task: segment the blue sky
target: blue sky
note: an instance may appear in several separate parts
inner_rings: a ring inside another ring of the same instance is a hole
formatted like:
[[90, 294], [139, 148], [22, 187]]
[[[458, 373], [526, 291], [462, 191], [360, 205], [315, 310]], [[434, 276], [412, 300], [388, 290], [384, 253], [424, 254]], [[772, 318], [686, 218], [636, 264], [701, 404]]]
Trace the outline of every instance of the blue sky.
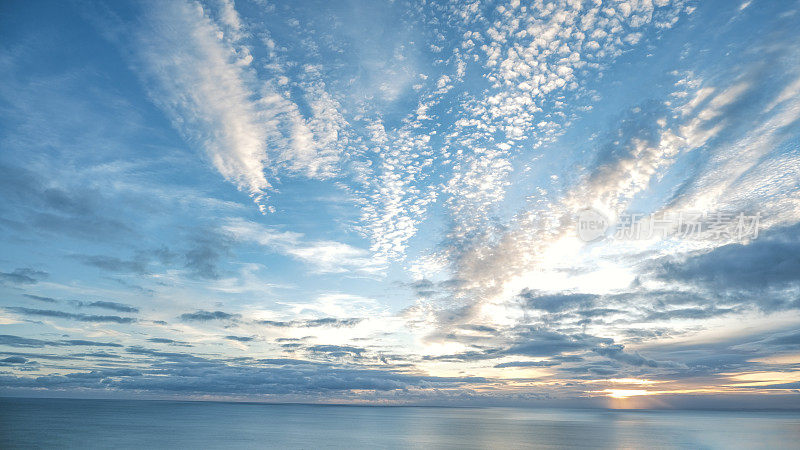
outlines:
[[[408, 403], [522, 403], [545, 399], [632, 407], [695, 404], [731, 399], [768, 407], [793, 403], [800, 388], [800, 262], [798, 258], [800, 93], [797, 1], [743, 1], [371, 2], [175, 1], [163, 2], [5, 2], [0, 9], [0, 390], [3, 394], [211, 398], [286, 401]], [[677, 217], [687, 213], [759, 216], [758, 236], [666, 236], [627, 240], [611, 233], [587, 243], [576, 234], [576, 214], [588, 207], [618, 228], [633, 214]]]

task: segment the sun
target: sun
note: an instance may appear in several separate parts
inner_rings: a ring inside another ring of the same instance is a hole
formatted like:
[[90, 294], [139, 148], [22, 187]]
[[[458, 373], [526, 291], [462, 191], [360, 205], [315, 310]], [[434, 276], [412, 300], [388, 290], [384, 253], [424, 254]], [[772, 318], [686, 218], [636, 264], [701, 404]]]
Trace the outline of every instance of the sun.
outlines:
[[652, 395], [652, 393], [646, 390], [636, 389], [607, 389], [598, 392], [606, 394], [605, 395], [611, 398], [622, 399], [637, 396], [641, 396]]

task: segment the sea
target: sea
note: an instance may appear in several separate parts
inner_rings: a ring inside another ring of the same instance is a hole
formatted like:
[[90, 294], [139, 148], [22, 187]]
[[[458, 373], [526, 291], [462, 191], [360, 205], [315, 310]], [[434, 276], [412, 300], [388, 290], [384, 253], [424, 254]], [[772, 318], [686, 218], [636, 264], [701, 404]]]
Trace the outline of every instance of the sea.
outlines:
[[800, 412], [793, 412], [547, 409], [487, 407], [483, 408], [355, 406], [339, 406], [181, 401], [154, 401], [0, 398], [0, 449], [29, 448], [143, 448], [147, 449], [174, 448], [205, 449], [209, 448], [350, 449], [510, 449], [531, 448], [654, 449], [658, 448], [723, 449], [757, 448], [800, 449]]

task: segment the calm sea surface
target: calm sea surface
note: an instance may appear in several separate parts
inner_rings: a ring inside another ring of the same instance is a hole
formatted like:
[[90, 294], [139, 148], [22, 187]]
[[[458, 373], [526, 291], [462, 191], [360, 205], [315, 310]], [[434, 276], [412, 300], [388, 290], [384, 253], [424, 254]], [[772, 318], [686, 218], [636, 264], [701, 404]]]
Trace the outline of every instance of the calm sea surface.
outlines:
[[365, 407], [192, 402], [0, 398], [0, 448], [292, 448], [460, 448], [663, 448], [800, 448], [800, 413], [768, 412], [627, 411], [501, 408]]

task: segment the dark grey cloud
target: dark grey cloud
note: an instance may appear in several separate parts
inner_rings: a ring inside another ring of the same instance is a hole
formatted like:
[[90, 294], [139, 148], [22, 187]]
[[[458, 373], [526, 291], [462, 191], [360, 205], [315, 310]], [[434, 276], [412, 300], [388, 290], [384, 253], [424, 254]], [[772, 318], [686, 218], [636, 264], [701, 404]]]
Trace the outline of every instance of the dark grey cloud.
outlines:
[[228, 335], [230, 336], [225, 336], [225, 339], [240, 342], [250, 342], [254, 340], [255, 339], [254, 337], [246, 336], [238, 336]]
[[493, 367], [496, 368], [522, 367], [550, 367], [562, 364], [557, 361], [512, 361], [498, 364]]
[[645, 316], [644, 320], [649, 321], [662, 321], [678, 319], [692, 319], [697, 320], [720, 316], [736, 312], [737, 308], [720, 308], [713, 306], [705, 307], [682, 308], [663, 311], [655, 311], [650, 313]]
[[348, 318], [344, 319], [332, 318], [321, 318], [319, 319], [284, 321], [260, 320], [254, 321], [254, 323], [273, 327], [284, 328], [320, 327], [327, 326], [339, 328], [340, 327], [349, 327], [354, 326], [364, 320], [361, 318]]
[[[487, 379], [479, 377], [439, 377], [404, 373], [386, 369], [378, 370], [356, 366], [352, 367], [290, 358], [263, 359], [237, 358], [220, 359], [175, 352], [162, 352], [137, 346], [126, 348], [128, 354], [136, 357], [138, 365], [135, 369], [123, 366], [84, 370], [65, 374], [34, 377], [15, 376], [0, 374], [0, 386], [7, 388], [43, 388], [62, 389], [69, 388], [163, 392], [189, 394], [231, 394], [246, 395], [269, 394], [301, 394], [325, 396], [333, 392], [376, 391], [405, 391], [412, 388], [424, 389], [451, 388], [487, 383]], [[360, 353], [364, 349], [343, 347], [336, 349], [323, 347], [318, 350], [328, 353], [337, 351]]]
[[533, 290], [525, 289], [518, 296], [524, 301], [524, 305], [529, 308], [541, 310], [552, 313], [583, 307], [589, 307], [599, 296], [591, 294], [544, 294]]
[[174, 340], [165, 338], [150, 338], [146, 341], [151, 342], [153, 342], [157, 344], [171, 344], [175, 342]]
[[71, 356], [83, 358], [89, 357], [90, 358], [106, 358], [119, 359], [121, 355], [106, 352], [102, 351], [96, 352], [74, 353]]
[[736, 300], [753, 304], [766, 311], [770, 311], [793, 308], [800, 308], [800, 300], [791, 292], [800, 285], [800, 224], [763, 233], [759, 238], [748, 243], [728, 244], [704, 253], [697, 253], [684, 258], [667, 258], [657, 261], [651, 268], [651, 276], [662, 281], [673, 283], [682, 283], [693, 286], [700, 290], [723, 294]]
[[555, 356], [567, 352], [571, 352], [589, 349], [598, 345], [613, 344], [613, 339], [596, 337], [584, 334], [566, 334], [537, 327], [529, 327], [515, 336], [516, 343], [501, 352], [505, 355], [511, 355], [541, 357]]
[[10, 346], [15, 347], [21, 347], [36, 348], [43, 347], [49, 345], [54, 345], [50, 343], [52, 341], [46, 341], [37, 339], [25, 338], [17, 336], [11, 335], [0, 335], [0, 345]]
[[91, 302], [76, 302], [77, 307], [90, 307], [111, 310], [111, 311], [133, 313], [138, 313], [139, 309], [135, 307], [125, 304], [116, 302], [108, 301], [95, 301]]
[[320, 353], [332, 357], [341, 357], [352, 356], [359, 357], [367, 350], [363, 348], [351, 346], [327, 345], [316, 345], [308, 347], [308, 350], [314, 353]]
[[101, 255], [75, 255], [72, 257], [86, 265], [98, 268], [106, 271], [120, 273], [130, 273], [143, 275], [148, 273], [147, 262], [139, 260], [124, 260], [118, 257]]
[[321, 363], [313, 361], [288, 358], [268, 358], [264, 359], [259, 359], [255, 362], [272, 365], [315, 365], [328, 367], [332, 366], [328, 363]]
[[470, 350], [458, 353], [452, 354], [432, 356], [428, 355], [423, 356], [423, 360], [454, 362], [471, 361], [479, 361], [498, 358], [502, 356], [497, 349], [488, 349], [484, 350]]
[[272, 327], [284, 328], [293, 327], [292, 322], [288, 321], [282, 321], [262, 320], [258, 320], [254, 322], [260, 325], [264, 325]]
[[114, 347], [122, 347], [122, 345], [117, 343], [92, 341], [88, 340], [62, 340], [58, 341], [27, 338], [13, 335], [0, 335], [0, 345], [16, 347], [39, 348], [49, 346], [91, 346]]
[[0, 364], [7, 364], [9, 365], [14, 364], [25, 364], [29, 360], [25, 358], [20, 356], [10, 356], [12, 357], [8, 357], [0, 359]]
[[499, 358], [505, 356], [545, 357], [550, 358], [557, 357], [565, 353], [571, 353], [591, 350], [594, 346], [614, 344], [613, 339], [598, 337], [580, 333], [570, 334], [552, 330], [539, 326], [520, 326], [510, 331], [510, 335], [505, 335], [502, 339], [505, 345], [500, 345], [448, 355], [434, 356], [426, 356], [422, 359], [431, 360], [456, 361], [475, 361]]
[[[98, 268], [108, 272], [126, 274], [145, 275], [151, 273], [151, 268], [160, 264], [163, 266], [174, 264], [178, 255], [167, 248], [163, 246], [151, 249], [137, 249], [130, 258], [121, 258], [117, 256], [99, 255], [86, 255], [82, 254], [72, 255], [73, 258], [86, 265]], [[149, 292], [149, 290], [135, 284], [116, 278], [112, 278], [117, 282], [126, 286], [145, 292]]]
[[577, 315], [588, 319], [601, 318], [612, 315], [619, 314], [625, 312], [619, 309], [611, 308], [591, 308], [587, 309], [574, 311]]
[[30, 294], [23, 294], [23, 296], [40, 302], [51, 303], [58, 303], [58, 300], [54, 299], [54, 298], [36, 295]]
[[165, 352], [140, 346], [131, 346], [126, 348], [126, 352], [131, 354], [161, 358], [173, 361], [201, 361], [205, 359], [192, 354], [176, 352]]
[[19, 285], [26, 285], [35, 284], [49, 276], [47, 272], [29, 268], [18, 268], [10, 272], [0, 272], [0, 283], [3, 283]]
[[761, 358], [795, 352], [800, 348], [800, 333], [795, 326], [777, 330], [762, 331], [754, 334], [750, 333], [735, 334], [725, 339], [693, 343], [661, 343], [655, 342], [640, 349], [658, 362], [658, 366], [667, 370], [660, 375], [665, 379], [681, 379], [697, 377], [715, 377], [722, 373], [761, 370], [771, 371], [778, 369], [769, 363], [754, 361]]
[[33, 353], [9, 352], [0, 352], [0, 355], [16, 356], [20, 356], [30, 360], [36, 359], [58, 361], [62, 361], [77, 360], [82, 359], [81, 354], [69, 355], [70, 356], [62, 355], [45, 354]]
[[54, 310], [46, 310], [21, 307], [7, 307], [6, 309], [15, 313], [24, 315], [67, 319], [85, 322], [101, 322], [127, 324], [136, 322], [135, 318], [115, 316], [113, 315], [94, 315], [71, 313]]
[[496, 328], [483, 325], [471, 324], [462, 324], [457, 327], [462, 330], [479, 332], [484, 333], [496, 333], [497, 329]]
[[794, 331], [787, 333], [780, 333], [766, 340], [765, 343], [769, 345], [780, 346], [786, 348], [800, 348], [800, 331]]
[[131, 233], [127, 224], [115, 218], [108, 212], [109, 206], [114, 204], [99, 190], [87, 187], [85, 183], [68, 187], [55, 186], [51, 181], [22, 167], [0, 164], [0, 197], [4, 200], [0, 208], [0, 212], [5, 219], [4, 225], [17, 231], [28, 232], [33, 229], [39, 232], [70, 236], [94, 241], [120, 237]]
[[184, 265], [190, 272], [193, 277], [204, 279], [217, 279], [221, 276], [219, 266], [223, 258], [230, 256], [233, 243], [229, 237], [212, 230], [205, 230], [191, 238], [189, 247], [184, 254]]
[[173, 345], [187, 347], [192, 347], [192, 345], [186, 342], [167, 338], [148, 338], [147, 341], [149, 342], [156, 343]]
[[141, 376], [142, 372], [138, 370], [125, 368], [120, 368], [118, 369], [94, 370], [87, 372], [75, 372], [64, 375], [65, 378], [80, 379], [86, 379], [93, 380], [106, 379], [112, 377], [134, 377]]
[[634, 366], [638, 366], [659, 367], [659, 363], [653, 360], [645, 358], [637, 353], [624, 352], [624, 345], [618, 344], [610, 345], [596, 347], [592, 350], [599, 355]]
[[621, 332], [626, 336], [626, 342], [641, 342], [667, 337], [675, 333], [671, 328], [627, 328]]
[[467, 283], [459, 279], [452, 279], [436, 282], [434, 282], [426, 278], [409, 283], [401, 283], [401, 285], [410, 288], [416, 297], [428, 299], [439, 296], [446, 296], [454, 291], [464, 287]]
[[323, 318], [319, 319], [315, 319], [303, 321], [299, 322], [299, 326], [308, 327], [318, 327], [322, 326], [341, 327], [349, 327], [354, 326], [361, 322], [364, 319], [358, 318], [339, 319], [335, 318]]
[[407, 285], [412, 288], [416, 297], [423, 298], [428, 298], [433, 297], [439, 293], [436, 285], [431, 281], [427, 279], [420, 279]]
[[558, 355], [551, 358], [549, 359], [556, 361], [562, 362], [563, 363], [580, 362], [584, 360], [585, 359], [581, 356], [577, 355]]
[[198, 310], [192, 313], [185, 313], [180, 316], [180, 319], [184, 321], [200, 321], [202, 322], [216, 320], [236, 320], [241, 316], [238, 314], [232, 314], [221, 311], [212, 311]]
[[596, 362], [594, 363], [581, 365], [562, 369], [561, 371], [571, 377], [576, 376], [576, 374], [590, 374], [593, 376], [597, 375], [606, 377], [619, 375], [620, 371], [619, 368], [610, 366], [601, 362]]
[[75, 340], [67, 340], [61, 341], [64, 345], [75, 346], [93, 346], [114, 347], [118, 348], [123, 346], [117, 343], [101, 342], [86, 340], [81, 340], [77, 339]]

